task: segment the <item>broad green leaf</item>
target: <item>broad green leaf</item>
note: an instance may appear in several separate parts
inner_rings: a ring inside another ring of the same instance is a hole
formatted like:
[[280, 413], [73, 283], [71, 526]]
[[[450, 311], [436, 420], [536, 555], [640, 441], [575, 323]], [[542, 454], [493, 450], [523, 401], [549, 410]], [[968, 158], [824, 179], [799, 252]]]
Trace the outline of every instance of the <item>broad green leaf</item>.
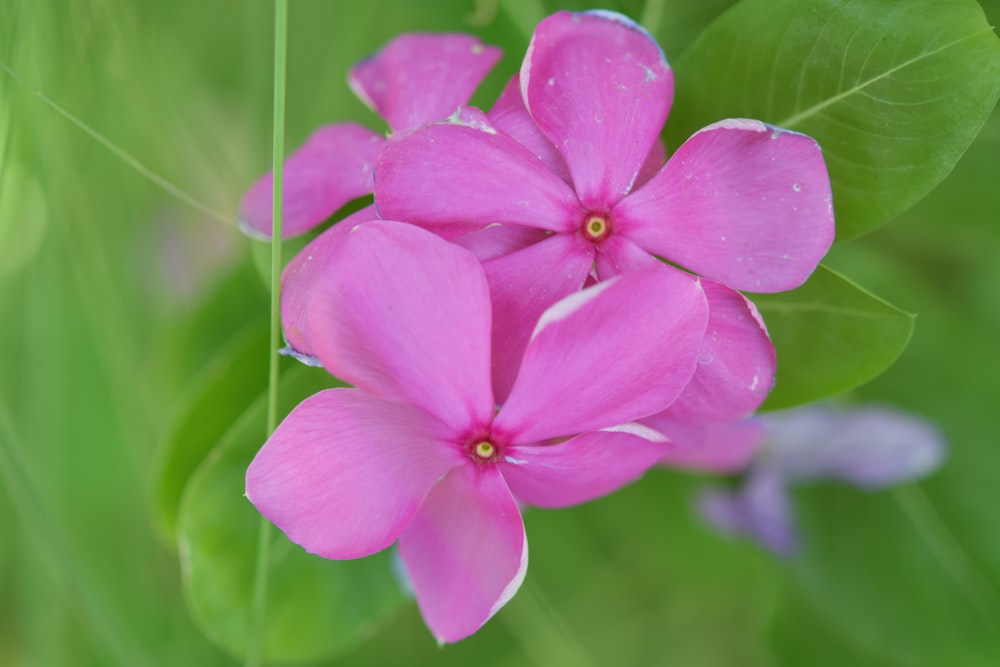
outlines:
[[889, 366], [905, 348], [911, 336], [914, 317], [881, 300], [837, 273], [821, 265], [804, 285], [790, 292], [754, 295], [753, 299], [761, 313], [776, 348], [778, 361], [776, 386], [762, 408], [768, 410], [784, 408], [843, 393], [875, 377]]
[[[178, 522], [178, 534], [186, 599], [195, 620], [206, 635], [235, 655], [242, 655], [247, 641], [260, 516], [244, 495], [246, 468], [265, 440], [266, 402], [262, 395], [227, 433], [212, 455], [200, 466], [185, 489]], [[268, 661], [317, 660], [346, 650], [374, 632], [380, 622], [396, 607], [403, 597], [392, 574], [388, 551], [355, 561], [332, 561], [310, 554], [277, 531], [273, 531], [263, 654]], [[283, 415], [306, 397], [334, 383], [320, 370], [296, 365], [283, 376], [280, 391]]]
[[704, 125], [728, 117], [748, 117], [809, 134], [820, 142], [830, 171], [840, 240], [871, 230], [905, 210], [933, 189], [950, 171], [976, 135], [1000, 96], [1000, 43], [974, 0], [814, 0], [745, 0], [714, 22], [675, 64], [677, 89], [675, 109], [666, 127], [673, 147]]
[[[204, 368], [212, 364], [212, 360], [229, 341], [250, 322], [258, 321], [268, 313], [267, 295], [256, 276], [252, 263], [246, 258], [207, 292], [190, 316], [161, 331], [163, 351], [158, 361], [166, 383], [178, 385], [182, 388], [203, 373]], [[266, 357], [262, 364], [266, 366]]]
[[268, 377], [268, 330], [262, 314], [221, 348], [206, 367], [159, 448], [153, 481], [153, 504], [159, 527], [172, 543], [175, 537], [178, 510], [183, 489], [192, 474], [231, 426], [266, 388]]
[[642, 17], [643, 21], [649, 21], [651, 25], [645, 25], [659, 41], [669, 61], [673, 63], [714, 19], [735, 4], [737, 0], [700, 0], [696, 2], [680, 2], [676, 0], [647, 0]]

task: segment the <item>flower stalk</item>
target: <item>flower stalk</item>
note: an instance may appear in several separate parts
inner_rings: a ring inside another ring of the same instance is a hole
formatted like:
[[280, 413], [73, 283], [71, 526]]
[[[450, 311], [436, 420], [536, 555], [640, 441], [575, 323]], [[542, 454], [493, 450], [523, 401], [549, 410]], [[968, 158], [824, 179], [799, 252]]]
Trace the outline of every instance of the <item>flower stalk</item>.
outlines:
[[[273, 196], [271, 248], [269, 376], [267, 410], [267, 436], [274, 431], [278, 423], [279, 350], [281, 346], [280, 309], [280, 286], [282, 263], [282, 209], [284, 145], [285, 80], [287, 48], [287, 0], [275, 0], [273, 123], [272, 161], [273, 165]], [[253, 583], [245, 663], [246, 667], [256, 667], [261, 664], [264, 644], [272, 524], [262, 515], [258, 537], [257, 558]]]

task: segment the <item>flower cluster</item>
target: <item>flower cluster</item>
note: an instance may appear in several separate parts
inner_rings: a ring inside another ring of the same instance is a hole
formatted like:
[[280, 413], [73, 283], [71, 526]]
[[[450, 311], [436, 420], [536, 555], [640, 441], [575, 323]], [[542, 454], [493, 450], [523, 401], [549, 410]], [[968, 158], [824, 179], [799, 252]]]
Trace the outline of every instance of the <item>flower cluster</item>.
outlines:
[[[441, 642], [454, 642], [475, 632], [513, 596], [525, 575], [528, 549], [520, 507], [568, 507], [609, 493], [676, 455], [690, 434], [713, 428], [735, 428], [762, 403], [774, 382], [775, 354], [763, 321], [741, 290], [771, 292], [792, 289], [806, 280], [830, 245], [834, 232], [829, 179], [818, 144], [806, 136], [747, 119], [725, 119], [699, 131], [667, 157], [659, 138], [673, 99], [673, 75], [658, 45], [642, 28], [619, 14], [557, 12], [538, 24], [521, 67], [489, 112], [465, 105], [500, 53], [467, 35], [404, 35], [351, 71], [350, 86], [386, 120], [393, 132], [385, 139], [354, 123], [321, 128], [286, 163], [285, 211], [290, 234], [312, 229], [352, 198], [373, 192], [374, 203], [325, 230], [288, 264], [282, 283], [282, 324], [290, 352], [355, 386], [318, 393], [297, 407], [267, 441], [247, 471], [247, 496], [260, 511], [308, 551], [333, 559], [361, 558], [395, 544], [428, 627]], [[243, 227], [266, 237], [270, 224], [270, 177], [265, 177], [244, 197]], [[741, 443], [725, 456], [745, 457]]]

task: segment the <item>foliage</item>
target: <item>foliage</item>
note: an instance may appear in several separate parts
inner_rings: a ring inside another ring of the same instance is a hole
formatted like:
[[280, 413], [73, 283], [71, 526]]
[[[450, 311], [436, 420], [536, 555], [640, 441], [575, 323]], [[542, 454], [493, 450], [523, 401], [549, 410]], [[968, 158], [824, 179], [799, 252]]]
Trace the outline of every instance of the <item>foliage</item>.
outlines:
[[[749, 664], [993, 665], [1000, 657], [1000, 546], [992, 509], [1000, 483], [994, 398], [1000, 319], [997, 315], [1000, 119], [994, 109], [1000, 90], [1000, 45], [982, 11], [998, 19], [997, 6], [966, 1], [742, 0], [695, 3], [649, 0], [614, 6], [651, 20], [677, 75], [678, 89], [666, 135], [671, 146], [721, 116], [755, 117], [816, 136], [829, 159], [841, 240], [821, 269], [800, 289], [785, 295], [753, 295], [778, 346], [780, 379], [767, 407], [776, 408], [854, 390], [853, 398], [893, 403], [939, 422], [951, 441], [952, 460], [939, 476], [892, 493], [816, 488], [798, 494], [807, 550], [795, 563], [775, 563], [745, 544], [724, 541], [697, 524], [687, 504], [696, 478], [656, 471], [631, 488], [583, 508], [526, 514], [533, 561], [524, 592], [475, 638], [439, 651], [390, 574], [390, 554], [355, 563], [322, 562], [276, 536], [267, 657], [341, 664]], [[259, 398], [266, 384], [265, 300], [248, 245], [238, 231], [164, 193], [6, 73], [0, 73], [0, 370], [0, 405], [11, 421], [0, 433], [0, 513], [0, 665], [231, 664], [243, 648], [257, 518], [242, 494], [241, 473], [265, 435]], [[70, 3], [0, 0], [0, 61], [134, 158], [231, 222], [242, 190], [269, 166], [271, 6], [266, 2]], [[348, 66], [402, 30], [473, 31], [507, 53], [475, 101], [487, 107], [520, 61], [532, 21], [547, 11], [596, 3], [443, 1], [428, 7], [403, 0], [364, 3], [291, 3], [288, 147], [320, 124], [351, 119], [382, 129], [342, 83]], [[281, 391], [286, 406], [329, 378], [287, 362]]]

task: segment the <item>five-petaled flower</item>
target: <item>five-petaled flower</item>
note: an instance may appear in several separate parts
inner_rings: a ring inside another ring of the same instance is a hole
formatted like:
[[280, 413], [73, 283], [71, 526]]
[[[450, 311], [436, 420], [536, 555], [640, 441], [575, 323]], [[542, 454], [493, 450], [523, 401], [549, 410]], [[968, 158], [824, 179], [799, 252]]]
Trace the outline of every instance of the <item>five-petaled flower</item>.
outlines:
[[412, 225], [374, 220], [351, 228], [315, 285], [310, 307], [310, 335], [324, 368], [357, 388], [325, 390], [301, 403], [276, 430], [248, 468], [246, 491], [253, 504], [293, 540], [316, 554], [337, 559], [364, 557], [396, 543], [424, 618], [439, 641], [452, 642], [473, 633], [515, 593], [525, 573], [528, 551], [518, 503], [562, 508], [601, 496], [638, 477], [664, 455], [664, 436], [635, 422], [668, 406], [690, 380], [707, 322], [707, 302], [699, 282], [679, 273], [657, 270], [637, 271], [570, 295], [544, 312], [534, 328], [506, 400], [497, 407], [491, 383], [491, 305], [484, 271], [473, 253]]
[[[444, 643], [472, 634], [513, 596], [526, 573], [527, 544], [518, 504], [560, 508], [593, 499], [628, 483], [656, 463], [729, 471], [746, 465], [759, 439], [758, 422], [741, 420], [762, 404], [774, 381], [775, 353], [761, 317], [740, 290], [774, 293], [804, 283], [834, 239], [830, 182], [818, 145], [811, 138], [754, 120], [725, 119], [697, 132], [668, 158], [659, 137], [673, 99], [673, 74], [655, 40], [619, 13], [556, 13], [538, 24], [520, 70], [488, 113], [464, 105], [500, 53], [469, 36], [403, 35], [351, 71], [350, 85], [393, 129], [389, 140], [353, 123], [323, 127], [286, 162], [285, 235], [307, 232], [353, 198], [373, 192], [375, 202], [316, 237], [284, 270], [281, 323], [291, 352], [356, 386], [319, 393], [300, 404], [265, 443], [247, 472], [247, 495], [260, 511], [306, 550], [333, 559], [360, 558], [395, 544], [430, 631]], [[271, 220], [271, 178], [266, 175], [244, 198], [241, 221], [250, 233], [268, 237]]]
[[[745, 416], [758, 407], [773, 385], [774, 350], [753, 306], [734, 290], [770, 292], [795, 288], [809, 276], [832, 242], [834, 231], [829, 177], [818, 145], [810, 137], [746, 119], [723, 120], [696, 133], [664, 163], [658, 138], [673, 100], [673, 75], [657, 43], [639, 26], [613, 12], [558, 13], [538, 24], [519, 74], [487, 115], [470, 107], [387, 146], [375, 163], [375, 203], [380, 217], [411, 222], [453, 237], [469, 231], [462, 240], [483, 259], [494, 302], [494, 345], [508, 372], [495, 376], [497, 394], [502, 397], [512, 384], [516, 365], [540, 311], [588, 282], [662, 264], [660, 257], [703, 276], [712, 315], [695, 380], [673, 411], [690, 420], [729, 420]], [[505, 253], [477, 236], [498, 237], [497, 227], [519, 230], [520, 249]]]

